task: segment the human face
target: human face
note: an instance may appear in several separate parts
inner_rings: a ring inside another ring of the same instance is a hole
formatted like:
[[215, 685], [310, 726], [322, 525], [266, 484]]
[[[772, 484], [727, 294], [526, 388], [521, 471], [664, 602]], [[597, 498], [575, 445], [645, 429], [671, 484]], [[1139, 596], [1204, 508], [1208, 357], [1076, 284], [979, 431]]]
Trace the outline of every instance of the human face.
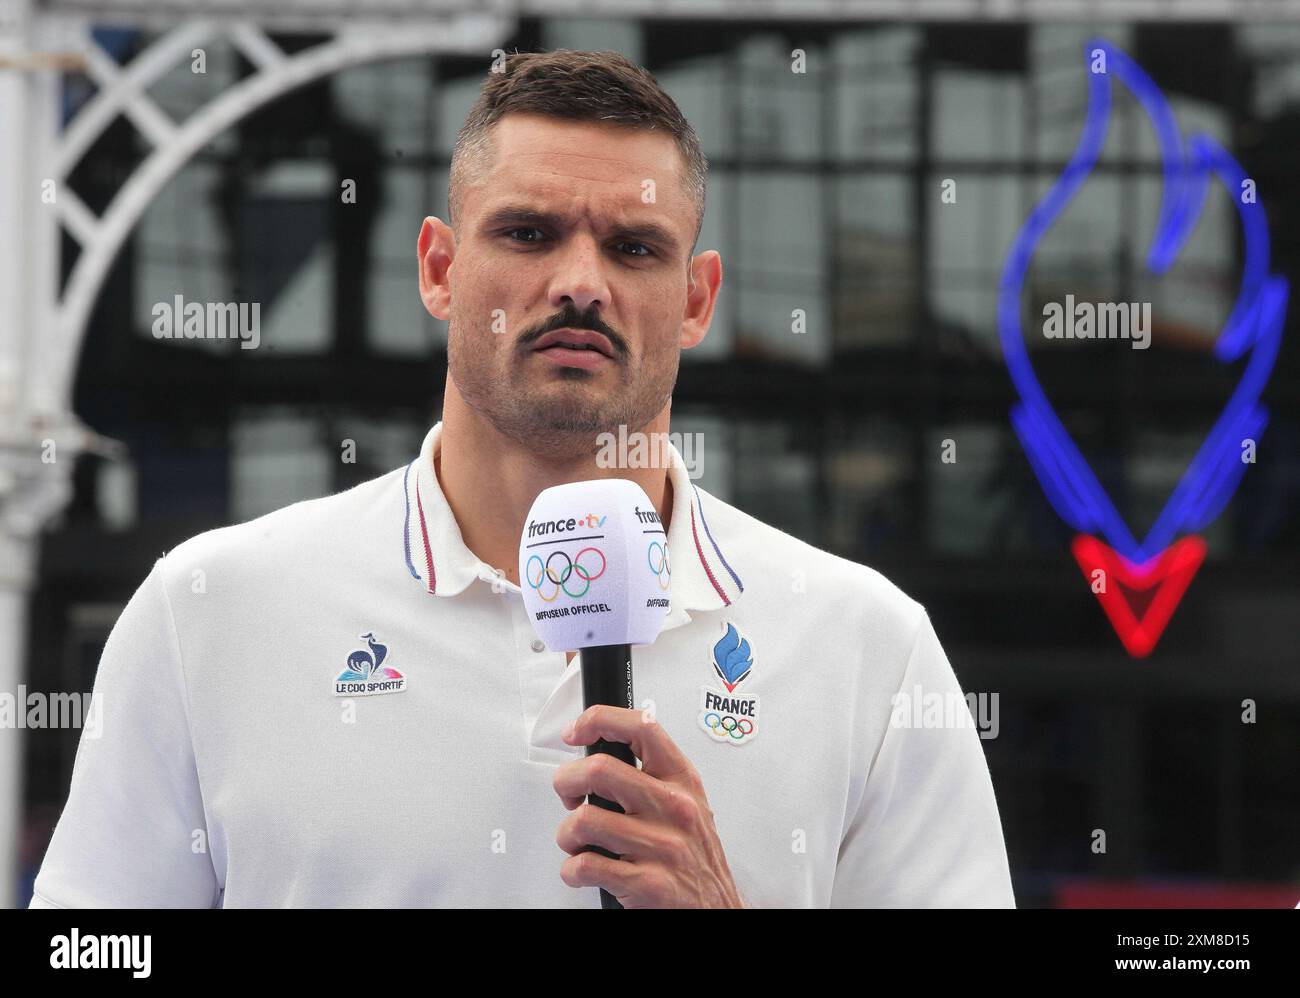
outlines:
[[[461, 213], [442, 287], [436, 258], [437, 234], [421, 231], [422, 293], [435, 316], [444, 308], [449, 320], [449, 376], [463, 400], [505, 435], [537, 451], [572, 457], [595, 452], [598, 433], [641, 429], [666, 409], [676, 380], [680, 349], [696, 345], [706, 332], [721, 274], [716, 252], [690, 258], [696, 215], [681, 179], [681, 157], [672, 138], [662, 133], [602, 123], [568, 121], [533, 115], [507, 115], [493, 128], [490, 161], [461, 193]], [[590, 349], [570, 349], [558, 343], [573, 343]]]

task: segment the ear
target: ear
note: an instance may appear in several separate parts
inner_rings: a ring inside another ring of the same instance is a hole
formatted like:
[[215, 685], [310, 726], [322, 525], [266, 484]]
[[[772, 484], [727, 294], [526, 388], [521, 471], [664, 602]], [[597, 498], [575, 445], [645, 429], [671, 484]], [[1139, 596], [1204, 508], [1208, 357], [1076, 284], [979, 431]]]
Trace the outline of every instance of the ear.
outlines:
[[455, 235], [451, 228], [435, 216], [428, 216], [423, 221], [417, 243], [420, 297], [426, 309], [433, 317], [444, 320], [449, 319], [451, 294], [450, 281], [450, 271], [455, 255]]
[[708, 331], [722, 280], [721, 255], [716, 251], [706, 251], [693, 257], [688, 268], [688, 296], [681, 330], [680, 345], [682, 349], [691, 349], [702, 341]]

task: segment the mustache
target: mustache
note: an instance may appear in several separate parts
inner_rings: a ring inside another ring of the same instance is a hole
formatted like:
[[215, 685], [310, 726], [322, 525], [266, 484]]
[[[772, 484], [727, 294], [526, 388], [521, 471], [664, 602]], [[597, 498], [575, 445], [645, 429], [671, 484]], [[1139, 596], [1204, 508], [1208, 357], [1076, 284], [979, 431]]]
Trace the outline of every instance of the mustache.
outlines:
[[570, 307], [543, 323], [531, 329], [521, 336], [518, 346], [525, 348], [549, 332], [563, 328], [591, 330], [604, 335], [617, 355], [625, 356], [627, 352], [626, 343], [621, 335], [603, 321], [596, 309], [589, 309], [584, 313]]

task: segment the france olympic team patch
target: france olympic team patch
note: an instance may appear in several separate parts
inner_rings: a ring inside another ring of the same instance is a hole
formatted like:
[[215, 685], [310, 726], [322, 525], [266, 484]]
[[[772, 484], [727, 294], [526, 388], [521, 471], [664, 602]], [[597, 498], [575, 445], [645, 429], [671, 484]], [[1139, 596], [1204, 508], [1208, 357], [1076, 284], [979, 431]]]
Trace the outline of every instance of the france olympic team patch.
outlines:
[[407, 680], [402, 673], [391, 666], [384, 664], [388, 653], [387, 647], [379, 643], [373, 631], [359, 636], [368, 643], [368, 648], [355, 650], [348, 657], [345, 669], [338, 675], [334, 683], [334, 695], [347, 697], [376, 695], [403, 692], [407, 686]]
[[754, 663], [750, 645], [733, 624], [727, 621], [725, 633], [712, 648], [711, 666], [714, 675], [724, 688], [701, 686], [700, 726], [715, 740], [734, 745], [745, 744], [753, 740], [757, 732], [759, 708], [759, 697], [737, 694], [737, 687], [751, 675]]

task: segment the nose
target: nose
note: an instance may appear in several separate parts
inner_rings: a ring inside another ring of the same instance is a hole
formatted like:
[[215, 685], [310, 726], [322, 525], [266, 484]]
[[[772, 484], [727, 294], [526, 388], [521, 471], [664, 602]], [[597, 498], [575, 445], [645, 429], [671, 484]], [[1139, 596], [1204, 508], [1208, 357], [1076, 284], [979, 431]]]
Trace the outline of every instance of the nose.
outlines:
[[549, 304], [559, 310], [570, 303], [581, 313], [593, 305], [603, 309], [610, 305], [610, 292], [604, 271], [600, 248], [594, 239], [584, 234], [572, 236], [560, 252], [553, 254], [551, 258], [556, 262], [556, 270], [552, 278], [548, 294]]

